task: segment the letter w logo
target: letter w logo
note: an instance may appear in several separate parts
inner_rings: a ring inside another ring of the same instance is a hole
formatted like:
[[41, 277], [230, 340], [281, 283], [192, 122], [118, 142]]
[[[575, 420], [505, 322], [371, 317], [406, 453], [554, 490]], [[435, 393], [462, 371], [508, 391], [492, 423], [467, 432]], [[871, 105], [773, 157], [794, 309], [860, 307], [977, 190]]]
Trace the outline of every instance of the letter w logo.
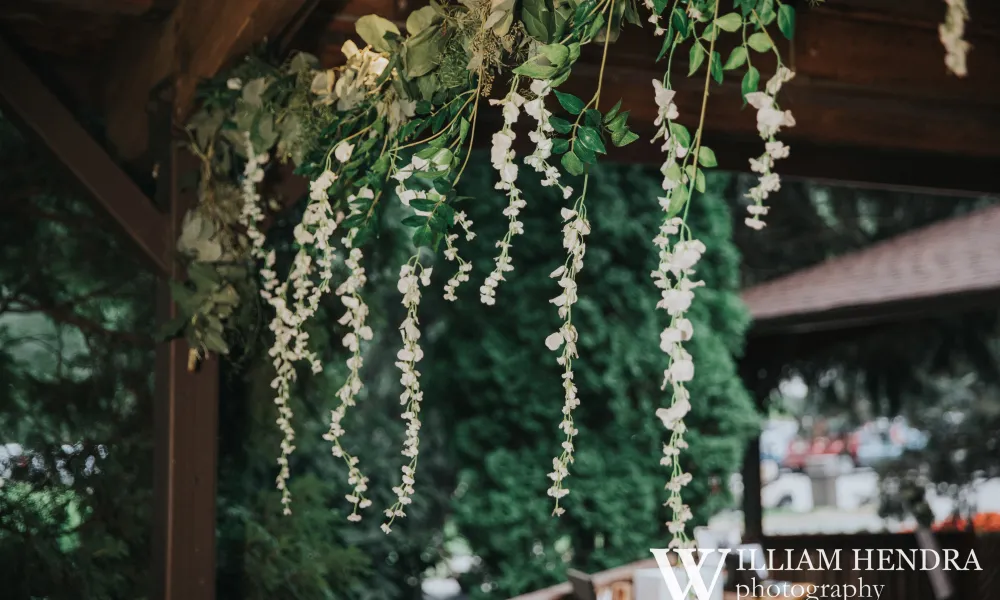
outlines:
[[[716, 586], [723, 567], [725, 563], [725, 557], [730, 553], [731, 549], [706, 550], [700, 551], [700, 559], [696, 562], [694, 556], [695, 549], [676, 549], [680, 562], [686, 576], [685, 587], [682, 589], [674, 567], [670, 564], [668, 556], [668, 549], [650, 549], [655, 558], [668, 590], [670, 600], [685, 600], [691, 597], [692, 590], [697, 600], [711, 600], [712, 591]], [[717, 551], [720, 555], [711, 583], [707, 587], [702, 576], [702, 567], [710, 554]]]

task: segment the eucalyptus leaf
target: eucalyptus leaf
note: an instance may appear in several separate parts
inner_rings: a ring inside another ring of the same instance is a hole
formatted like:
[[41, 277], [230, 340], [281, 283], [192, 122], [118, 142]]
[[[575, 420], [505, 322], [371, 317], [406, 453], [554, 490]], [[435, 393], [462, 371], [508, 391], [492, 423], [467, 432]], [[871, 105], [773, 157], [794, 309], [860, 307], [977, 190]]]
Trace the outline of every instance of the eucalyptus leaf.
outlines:
[[438, 26], [428, 26], [418, 34], [407, 39], [403, 45], [404, 52], [403, 59], [407, 76], [411, 78], [417, 78], [425, 75], [436, 68], [439, 64], [448, 39], [442, 35]]
[[355, 25], [357, 33], [366, 43], [379, 52], [391, 52], [392, 46], [385, 38], [386, 33], [391, 33], [398, 36], [400, 33], [398, 27], [390, 21], [377, 15], [371, 14], [359, 18]]
[[440, 20], [440, 16], [437, 10], [431, 6], [426, 6], [410, 13], [406, 21], [406, 30], [409, 36], [414, 36], [422, 31], [438, 20]]

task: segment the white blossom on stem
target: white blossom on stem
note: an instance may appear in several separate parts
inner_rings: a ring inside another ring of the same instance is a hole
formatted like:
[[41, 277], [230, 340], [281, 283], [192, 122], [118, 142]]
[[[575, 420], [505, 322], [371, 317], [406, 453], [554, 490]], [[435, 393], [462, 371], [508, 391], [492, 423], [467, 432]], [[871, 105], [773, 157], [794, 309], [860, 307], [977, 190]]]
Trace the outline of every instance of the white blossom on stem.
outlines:
[[[472, 263], [466, 261], [459, 256], [458, 251], [454, 244], [459, 237], [459, 233], [451, 233], [445, 236], [446, 248], [444, 254], [447, 260], [457, 262], [459, 266], [455, 274], [446, 282], [444, 298], [450, 301], [458, 300], [455, 292], [460, 284], [469, 280], [469, 274], [473, 268]], [[471, 229], [472, 222], [463, 211], [459, 211], [455, 213], [455, 225], [460, 226], [465, 233], [465, 238], [468, 242], [475, 238], [475, 233]]]
[[747, 196], [752, 202], [747, 208], [749, 215], [745, 220], [747, 226], [759, 230], [766, 225], [761, 218], [767, 214], [769, 209], [764, 203], [771, 193], [777, 192], [780, 188], [780, 176], [772, 170], [776, 161], [785, 158], [789, 155], [789, 147], [774, 138], [782, 127], [790, 127], [795, 125], [795, 121], [790, 111], [777, 108], [776, 97], [783, 84], [794, 78], [794, 72], [780, 64], [775, 74], [767, 83], [764, 92], [752, 92], [746, 96], [747, 102], [757, 109], [757, 124], [760, 137], [765, 140], [765, 153], [758, 157], [750, 159], [751, 170], [759, 174], [758, 183], [748, 191]]
[[404, 389], [400, 397], [400, 404], [405, 407], [402, 416], [408, 425], [402, 455], [409, 458], [409, 462], [401, 467], [401, 484], [392, 488], [397, 497], [396, 502], [384, 511], [387, 520], [380, 527], [388, 535], [395, 519], [406, 517], [405, 506], [412, 503], [419, 450], [420, 411], [423, 394], [419, 384], [420, 372], [415, 368], [424, 355], [419, 344], [420, 335], [418, 313], [421, 296], [420, 287], [430, 285], [431, 269], [422, 267], [417, 254], [401, 267], [397, 289], [402, 295], [402, 303], [408, 312], [399, 329], [403, 342], [402, 348], [398, 351], [396, 365], [401, 373], [400, 382]]
[[[322, 372], [322, 365], [315, 353], [308, 348], [308, 333], [302, 330], [305, 323], [316, 311], [322, 295], [330, 289], [335, 251], [330, 241], [337, 226], [328, 198], [329, 189], [336, 180], [336, 175], [328, 169], [310, 183], [310, 202], [305, 211], [302, 222], [292, 232], [300, 247], [293, 260], [291, 271], [284, 282], [279, 281], [275, 271], [275, 253], [263, 251], [264, 236], [257, 225], [263, 218], [256, 186], [263, 178], [262, 165], [267, 157], [256, 155], [247, 135], [248, 162], [244, 174], [241, 220], [246, 227], [251, 244], [251, 256], [263, 259], [261, 295], [276, 312], [269, 326], [276, 339], [269, 352], [277, 375], [271, 382], [278, 411], [277, 424], [283, 435], [276, 485], [282, 493], [283, 513], [290, 514], [291, 495], [287, 483], [290, 476], [288, 459], [294, 450], [295, 433], [292, 424], [293, 413], [290, 406], [291, 386], [296, 378], [295, 364], [300, 361], [307, 361], [314, 373]], [[316, 252], [315, 261], [309, 249]]]
[[492, 306], [495, 302], [495, 292], [500, 282], [504, 280], [504, 273], [514, 270], [509, 253], [513, 237], [524, 233], [523, 223], [518, 218], [521, 210], [527, 205], [517, 185], [518, 167], [515, 161], [516, 154], [512, 147], [513, 141], [516, 137], [512, 128], [519, 116], [521, 107], [525, 104], [525, 100], [516, 90], [520, 78], [515, 77], [508, 95], [503, 100], [490, 100], [491, 104], [502, 106], [504, 121], [502, 129], [494, 135], [492, 141], [491, 162], [499, 174], [499, 179], [495, 189], [507, 191], [508, 205], [502, 213], [508, 218], [508, 228], [503, 238], [495, 244], [501, 250], [495, 261], [495, 269], [487, 278], [480, 290], [482, 303]]
[[542, 80], [534, 80], [530, 86], [531, 92], [535, 94], [535, 98], [524, 102], [523, 107], [525, 112], [536, 120], [537, 125], [535, 129], [529, 133], [529, 138], [535, 145], [534, 151], [524, 159], [525, 164], [533, 167], [535, 171], [543, 175], [542, 186], [556, 186], [562, 191], [564, 199], [569, 199], [573, 193], [572, 187], [562, 185], [560, 181], [561, 173], [558, 168], [550, 164], [548, 160], [552, 155], [553, 143], [550, 136], [554, 129], [550, 122], [552, 113], [545, 108], [544, 100], [551, 92], [550, 82]]
[[567, 252], [565, 263], [550, 274], [550, 278], [557, 279], [562, 292], [549, 302], [557, 306], [559, 316], [563, 322], [560, 328], [546, 338], [545, 343], [550, 350], [560, 352], [557, 362], [563, 369], [564, 402], [560, 427], [565, 436], [560, 454], [553, 459], [553, 471], [548, 475], [552, 482], [547, 494], [555, 499], [553, 514], [560, 517], [566, 510], [560, 506], [560, 500], [570, 492], [564, 485], [564, 480], [569, 474], [569, 466], [574, 460], [574, 439], [577, 433], [573, 418], [573, 411], [580, 404], [577, 388], [574, 381], [573, 360], [578, 357], [577, 348], [578, 333], [572, 322], [572, 307], [578, 300], [576, 278], [583, 265], [583, 258], [586, 250], [585, 238], [590, 232], [590, 224], [586, 217], [585, 199], [582, 194], [574, 204], [573, 208], [563, 208], [561, 214], [563, 221], [563, 246]]
[[[358, 466], [359, 459], [345, 450], [339, 440], [345, 433], [342, 422], [348, 408], [355, 406], [356, 398], [363, 386], [360, 374], [363, 363], [360, 342], [372, 340], [373, 332], [366, 322], [369, 309], [360, 293], [367, 280], [362, 262], [363, 256], [361, 249], [352, 245], [358, 230], [352, 228], [342, 240], [343, 247], [350, 251], [344, 265], [349, 269], [348, 277], [334, 292], [347, 310], [337, 323], [351, 328], [342, 339], [342, 344], [352, 353], [346, 362], [349, 372], [347, 379], [336, 394], [341, 403], [331, 413], [330, 428], [323, 438], [333, 443], [332, 454], [344, 461], [348, 469], [348, 482], [354, 489], [345, 497], [352, 505], [352, 512], [347, 519], [351, 521], [361, 521], [359, 510], [369, 507], [372, 501], [366, 497], [368, 478], [363, 474]], [[349, 205], [359, 198], [370, 200], [375, 197], [371, 189], [363, 186], [356, 195], [348, 198]], [[358, 209], [353, 208], [351, 216], [361, 213]]]
[[[657, 410], [656, 414], [670, 433], [670, 438], [664, 446], [660, 464], [673, 469], [666, 488], [669, 492], [665, 505], [671, 510], [671, 520], [666, 524], [672, 536], [670, 547], [690, 546], [685, 531], [686, 524], [692, 517], [691, 509], [682, 501], [681, 490], [691, 479], [691, 475], [683, 472], [677, 459], [682, 449], [688, 448], [683, 436], [686, 429], [684, 419], [691, 407], [689, 393], [685, 384], [694, 377], [694, 364], [691, 356], [683, 346], [694, 334], [693, 324], [685, 316], [694, 298], [694, 289], [703, 283], [691, 280], [695, 266], [706, 249], [703, 243], [693, 238], [683, 219], [673, 215], [682, 213], [683, 206], [674, 206], [675, 195], [680, 188], [694, 185], [677, 161], [687, 156], [687, 148], [671, 136], [670, 125], [680, 114], [673, 100], [675, 93], [654, 79], [653, 84], [658, 113], [655, 123], [659, 128], [654, 140], [663, 139], [664, 162], [661, 168], [664, 194], [658, 201], [665, 214], [652, 244], [658, 249], [658, 265], [650, 275], [662, 294], [656, 308], [665, 310], [670, 317], [669, 325], [660, 334], [660, 348], [668, 357], [662, 388], [671, 387], [671, 404]], [[683, 197], [690, 198], [690, 192]]]

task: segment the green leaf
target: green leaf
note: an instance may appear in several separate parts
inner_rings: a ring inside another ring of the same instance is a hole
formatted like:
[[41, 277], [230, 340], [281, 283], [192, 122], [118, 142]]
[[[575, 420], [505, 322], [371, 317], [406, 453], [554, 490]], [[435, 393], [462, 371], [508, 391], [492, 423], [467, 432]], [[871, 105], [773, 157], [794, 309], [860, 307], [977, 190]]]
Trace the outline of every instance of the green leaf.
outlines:
[[639, 139], [639, 135], [631, 131], [624, 129], [612, 133], [612, 143], [617, 147], [623, 147]]
[[406, 20], [406, 29], [409, 36], [414, 36], [429, 26], [440, 17], [435, 8], [431, 6], [426, 6], [411, 13]]
[[667, 211], [667, 218], [678, 215], [689, 200], [689, 191], [687, 185], [680, 185], [672, 191]]
[[760, 72], [754, 67], [752, 66], [748, 68], [747, 72], [744, 76], [741, 87], [743, 97], [745, 98], [747, 94], [757, 91], [760, 79]]
[[561, 92], [558, 90], [553, 90], [561, 106], [570, 113], [577, 116], [585, 108], [585, 103], [579, 98], [572, 94]]
[[603, 121], [605, 124], [609, 124], [614, 121], [620, 109], [622, 102], [620, 99], [605, 115]]
[[717, 162], [716, 156], [713, 150], [706, 146], [700, 146], [698, 156], [698, 163], [707, 168], [716, 167], [718, 163]]
[[572, 175], [582, 175], [584, 171], [584, 167], [583, 163], [577, 155], [573, 152], [568, 152], [562, 156], [561, 161], [562, 166], [566, 169], [566, 171]]
[[688, 33], [688, 18], [685, 12], [679, 8], [675, 8], [672, 13], [671, 18], [671, 23], [681, 37], [682, 39], [687, 37]]
[[433, 245], [435, 237], [434, 233], [429, 226], [426, 225], [415, 230], [412, 239], [414, 245], [418, 247], [428, 247]]
[[627, 130], [627, 119], [629, 115], [629, 111], [626, 111], [619, 114], [611, 123], [607, 125], [608, 130], [614, 133], [619, 133]]
[[789, 40], [793, 39], [795, 27], [795, 8], [787, 4], [782, 4], [778, 12], [778, 22], [779, 28], [784, 36]]
[[698, 192], [703, 193], [706, 191], [706, 181], [704, 173], [700, 168], [696, 173], [695, 182], [695, 188]]
[[566, 134], [570, 132], [572, 128], [572, 124], [566, 120], [558, 117], [550, 117], [549, 122], [557, 133]]
[[551, 79], [567, 64], [570, 54], [569, 48], [562, 44], [550, 44], [538, 47], [538, 53], [530, 58], [514, 70], [515, 73], [536, 79]]
[[689, 52], [689, 71], [688, 76], [692, 75], [696, 72], [703, 62], [706, 54], [704, 48], [698, 43], [694, 43]]
[[598, 110], [594, 109], [589, 109], [585, 111], [585, 122], [589, 125], [597, 129], [600, 129], [602, 124], [602, 115]]
[[728, 32], [733, 32], [738, 30], [742, 25], [743, 21], [741, 16], [738, 13], [732, 12], [724, 15], [715, 20], [715, 24], [721, 29]]
[[435, 210], [439, 203], [433, 200], [423, 199], [412, 199], [409, 206], [415, 210], [424, 211], [430, 212]]
[[596, 163], [597, 159], [596, 153], [582, 144], [578, 139], [573, 151], [585, 164], [592, 164]]
[[723, 70], [731, 70], [742, 66], [747, 60], [748, 54], [744, 46], [736, 46], [731, 53], [723, 66]]
[[578, 141], [583, 144], [584, 147], [596, 153], [604, 154], [606, 153], [606, 149], [598, 131], [594, 128], [589, 126], [583, 126], [578, 131]]
[[710, 69], [713, 79], [720, 85], [723, 81], [724, 74], [723, 72], [720, 54], [713, 50], [710, 65]]
[[422, 227], [426, 225], [427, 219], [425, 216], [411, 215], [402, 219], [401, 223], [406, 226], [411, 227]]
[[686, 148], [690, 148], [691, 138], [689, 131], [686, 127], [678, 123], [670, 123], [669, 127], [671, 134], [679, 144]]
[[449, 227], [453, 227], [455, 223], [455, 211], [449, 204], [442, 203], [438, 206], [435, 214], [441, 217], [447, 225]]
[[767, 34], [763, 32], [758, 32], [751, 35], [747, 40], [747, 44], [753, 49], [758, 52], [768, 52], [772, 47], [771, 40]]
[[358, 34], [365, 42], [376, 50], [382, 52], [389, 52], [393, 49], [391, 45], [385, 38], [385, 34], [389, 32], [399, 35], [399, 29], [391, 21], [376, 15], [370, 14], [362, 17], [356, 22], [356, 30]]
[[562, 154], [566, 152], [569, 148], [569, 144], [567, 140], [563, 138], [556, 138], [552, 140], [552, 153], [557, 154]]
[[440, 35], [440, 26], [428, 26], [417, 34], [410, 37], [403, 44], [404, 51], [403, 60], [407, 76], [412, 79], [423, 76], [435, 69], [440, 62], [440, 58], [445, 48], [447, 37]]

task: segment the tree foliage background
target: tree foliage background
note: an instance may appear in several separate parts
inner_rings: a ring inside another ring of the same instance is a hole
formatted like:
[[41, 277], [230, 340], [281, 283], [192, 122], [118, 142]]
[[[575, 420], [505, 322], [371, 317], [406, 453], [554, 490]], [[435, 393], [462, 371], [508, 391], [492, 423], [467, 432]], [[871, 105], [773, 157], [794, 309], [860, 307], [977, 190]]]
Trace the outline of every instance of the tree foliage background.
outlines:
[[[293, 465], [294, 515], [282, 518], [273, 484], [279, 435], [274, 424], [266, 335], [247, 336], [246, 359], [225, 369], [220, 410], [218, 528], [218, 597], [226, 599], [420, 598], [419, 581], [461, 539], [481, 561], [462, 581], [475, 594], [497, 598], [561, 581], [568, 565], [592, 571], [644, 557], [651, 546], [665, 543], [664, 472], [657, 465], [663, 431], [653, 412], [668, 399], [660, 389], [663, 362], [649, 241], [658, 221], [656, 172], [638, 167], [601, 167], [591, 179], [594, 220], [581, 286], [580, 434], [567, 515], [551, 518], [546, 473], [559, 444], [557, 426], [563, 401], [554, 357], [544, 346], [545, 333], [556, 327], [551, 272], [561, 253], [558, 213], [563, 201], [535, 183], [527, 189], [526, 234], [513, 249], [517, 272], [500, 288], [497, 307], [482, 306], [474, 283], [490, 270], [505, 199], [493, 190], [494, 174], [483, 157], [476, 157], [462, 182], [479, 237], [463, 249], [478, 269], [456, 305], [441, 300], [440, 287], [453, 264], [439, 260], [421, 312], [427, 339], [422, 378], [427, 392], [417, 498], [406, 519], [387, 537], [378, 530], [380, 508], [387, 505], [402, 462], [397, 370], [393, 364], [403, 311], [395, 285], [400, 257], [407, 251], [406, 232], [389, 230], [367, 251], [369, 283], [366, 295], [376, 336], [365, 358], [366, 392], [350, 416], [347, 444], [357, 449], [369, 476], [375, 505], [360, 525], [346, 522], [344, 471], [321, 437], [344, 374], [339, 305], [329, 297], [311, 335], [329, 366], [321, 377], [301, 377], [295, 399], [298, 433]], [[149, 595], [153, 343], [155, 282], [129, 244], [86, 202], [47, 156], [0, 121], [2, 262], [0, 273], [0, 443], [19, 443], [33, 458], [35, 468], [5, 458], [0, 496], [0, 574], [10, 598], [95, 599], [143, 598]], [[687, 467], [695, 474], [688, 496], [701, 521], [730, 501], [725, 484], [757, 419], [734, 368], [749, 318], [738, 299], [739, 253], [729, 240], [731, 216], [724, 198], [733, 180], [720, 175], [693, 210], [693, 228], [710, 248], [698, 273], [709, 283], [691, 317], [698, 333], [690, 346], [698, 364]], [[290, 230], [280, 223], [268, 234], [286, 259], [292, 250]]]

